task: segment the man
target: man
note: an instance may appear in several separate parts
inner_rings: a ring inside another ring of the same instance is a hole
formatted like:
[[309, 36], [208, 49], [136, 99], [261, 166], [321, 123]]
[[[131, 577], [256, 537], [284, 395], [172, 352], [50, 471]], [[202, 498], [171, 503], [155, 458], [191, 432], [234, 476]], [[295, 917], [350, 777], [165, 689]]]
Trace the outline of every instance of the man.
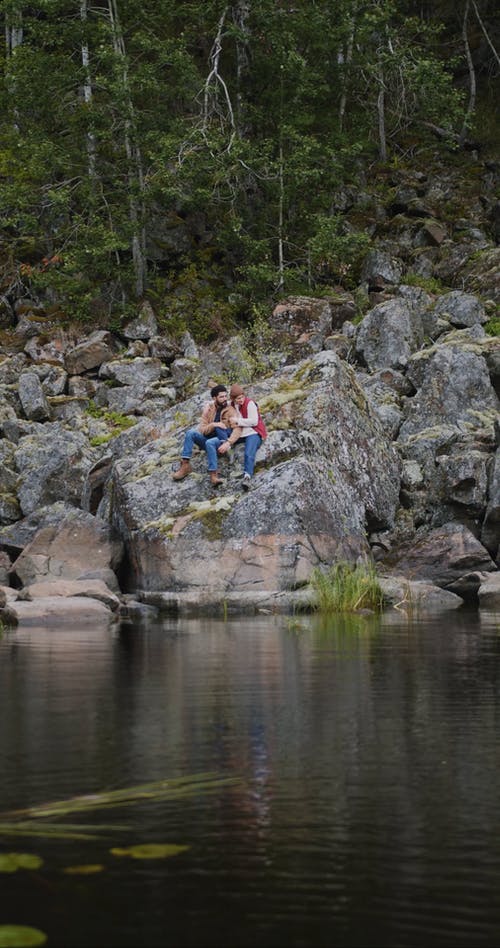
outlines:
[[194, 444], [206, 451], [211, 484], [215, 487], [224, 482], [218, 472], [218, 460], [217, 449], [229, 436], [232, 432], [230, 420], [235, 414], [234, 409], [228, 405], [228, 399], [227, 388], [223, 385], [217, 385], [212, 388], [210, 393], [212, 400], [204, 405], [199, 425], [195, 428], [189, 429], [185, 435], [180, 468], [173, 475], [174, 481], [180, 481], [193, 471], [190, 462]]
[[254, 470], [256, 454], [262, 442], [267, 436], [266, 427], [260, 415], [256, 402], [246, 396], [243, 387], [238, 384], [232, 384], [230, 391], [231, 405], [235, 408], [236, 415], [231, 419], [233, 429], [228, 438], [223, 441], [218, 449], [218, 454], [224, 454], [235, 444], [244, 443], [245, 447], [244, 456], [244, 471], [242, 483], [243, 490], [248, 491]]

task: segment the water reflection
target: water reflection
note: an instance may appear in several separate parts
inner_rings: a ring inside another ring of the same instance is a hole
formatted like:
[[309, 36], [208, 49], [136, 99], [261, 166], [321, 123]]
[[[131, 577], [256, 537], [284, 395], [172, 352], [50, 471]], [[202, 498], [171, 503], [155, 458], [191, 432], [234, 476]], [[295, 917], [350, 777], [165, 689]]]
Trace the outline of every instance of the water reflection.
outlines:
[[[347, 617], [339, 619], [268, 617], [235, 621], [176, 619], [116, 630], [43, 630], [7, 633], [0, 643], [1, 729], [1, 809], [169, 777], [207, 772], [238, 776], [238, 784], [219, 793], [128, 808], [129, 838], [113, 841], [120, 846], [153, 839], [191, 845], [173, 868], [109, 866], [100, 880], [77, 881], [52, 876], [53, 897], [44, 900], [27, 879], [10, 879], [12, 903], [24, 914], [28, 893], [34, 916], [21, 918], [50, 932], [50, 945], [303, 945], [420, 945], [495, 944], [500, 920], [500, 840], [496, 831], [500, 778], [497, 748], [499, 657], [498, 616], [455, 613], [429, 621], [396, 615]], [[96, 845], [63, 853], [52, 844], [46, 854], [51, 867], [105, 859]], [[93, 921], [82, 908], [82, 885], [94, 904]]]

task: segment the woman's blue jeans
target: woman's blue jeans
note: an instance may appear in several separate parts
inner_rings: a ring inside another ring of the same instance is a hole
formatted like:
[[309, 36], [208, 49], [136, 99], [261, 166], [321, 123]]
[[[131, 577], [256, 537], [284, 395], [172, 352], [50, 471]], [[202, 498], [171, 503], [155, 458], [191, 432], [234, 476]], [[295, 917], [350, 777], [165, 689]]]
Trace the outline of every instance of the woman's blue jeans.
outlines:
[[231, 433], [230, 429], [217, 428], [218, 435], [207, 437], [195, 429], [190, 429], [186, 432], [184, 442], [182, 454], [182, 458], [187, 459], [191, 458], [194, 445], [207, 452], [208, 471], [217, 471], [218, 467], [218, 459], [217, 448], [228, 438]]
[[262, 443], [262, 439], [260, 435], [256, 433], [243, 438], [239, 438], [235, 443], [235, 445], [243, 443], [245, 447], [244, 456], [244, 473], [252, 476], [254, 471], [255, 461], [257, 452]]

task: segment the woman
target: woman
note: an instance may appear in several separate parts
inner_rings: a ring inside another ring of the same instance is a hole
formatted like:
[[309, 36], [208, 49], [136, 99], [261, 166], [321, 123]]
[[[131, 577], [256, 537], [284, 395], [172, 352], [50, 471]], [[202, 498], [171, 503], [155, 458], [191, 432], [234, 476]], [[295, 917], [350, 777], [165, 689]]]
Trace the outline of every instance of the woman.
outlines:
[[232, 384], [230, 391], [230, 400], [235, 412], [235, 416], [230, 422], [237, 425], [227, 441], [223, 442], [218, 449], [218, 453], [224, 454], [236, 444], [243, 443], [245, 447], [244, 456], [244, 470], [242, 486], [244, 490], [249, 490], [250, 482], [254, 472], [256, 454], [262, 442], [267, 436], [267, 431], [255, 401], [247, 397], [242, 386], [238, 384]]

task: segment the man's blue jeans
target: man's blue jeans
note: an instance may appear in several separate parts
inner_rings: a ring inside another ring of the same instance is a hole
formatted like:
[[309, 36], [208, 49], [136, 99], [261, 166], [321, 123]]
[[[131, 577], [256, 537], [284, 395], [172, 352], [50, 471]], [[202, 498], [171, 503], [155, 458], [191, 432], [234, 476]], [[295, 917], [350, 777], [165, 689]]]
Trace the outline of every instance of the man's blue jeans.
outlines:
[[194, 445], [207, 452], [208, 471], [217, 471], [218, 467], [218, 459], [217, 448], [228, 438], [231, 433], [230, 429], [216, 428], [217, 435], [208, 437], [199, 432], [197, 429], [190, 429], [186, 432], [184, 442], [182, 454], [182, 458], [187, 459], [191, 458]]
[[258, 433], [239, 438], [235, 443], [235, 445], [243, 443], [245, 447], [244, 456], [244, 473], [252, 476], [254, 471], [255, 459], [257, 452], [262, 443], [262, 438]]

